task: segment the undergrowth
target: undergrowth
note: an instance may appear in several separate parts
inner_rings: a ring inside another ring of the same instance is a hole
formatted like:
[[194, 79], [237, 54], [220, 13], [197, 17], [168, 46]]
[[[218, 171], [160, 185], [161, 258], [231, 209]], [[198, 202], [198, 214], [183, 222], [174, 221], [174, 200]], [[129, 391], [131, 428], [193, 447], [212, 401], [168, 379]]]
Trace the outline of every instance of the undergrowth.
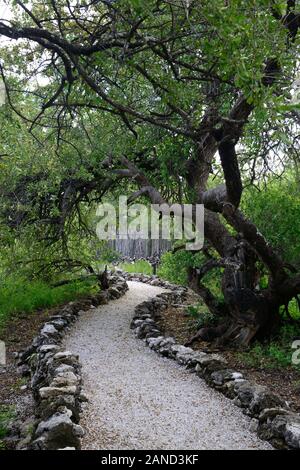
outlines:
[[211, 326], [215, 325], [217, 323], [217, 319], [212, 313], [208, 311], [206, 305], [199, 303], [195, 305], [191, 305], [187, 307], [186, 312], [189, 317], [189, 325], [190, 329], [196, 331], [204, 327]]
[[12, 418], [13, 418], [15, 414], [14, 407], [10, 406], [2, 405], [0, 405], [0, 450], [4, 450], [5, 449], [5, 445], [3, 439], [7, 436], [8, 430], [8, 426]]
[[238, 353], [238, 357], [247, 365], [254, 368], [266, 368], [271, 369], [293, 367], [300, 371], [300, 365], [293, 364], [292, 357], [295, 351], [292, 347], [293, 342], [297, 339], [300, 339], [300, 324], [285, 324], [281, 327], [276, 335], [272, 337], [269, 342], [261, 343], [256, 342], [247, 352]]
[[[292, 346], [295, 340], [300, 340], [300, 320], [298, 323], [299, 313], [298, 306], [292, 302], [289, 306], [290, 316], [295, 320], [289, 324], [282, 309], [282, 325], [276, 333], [269, 340], [262, 343], [256, 341], [246, 352], [237, 352], [237, 358], [249, 367], [274, 369], [292, 367], [300, 371], [300, 365], [293, 364], [292, 357], [295, 351]], [[201, 328], [213, 326], [217, 324], [219, 319], [208, 311], [206, 306], [201, 302], [197, 304], [189, 306], [186, 310], [189, 320], [189, 326], [191, 331], [195, 332]]]
[[44, 282], [38, 280], [34, 281], [30, 281], [23, 279], [13, 279], [8, 278], [0, 284], [0, 332], [10, 318], [23, 314], [29, 314], [34, 311], [39, 309], [48, 308], [67, 302], [92, 292], [95, 290], [95, 281], [74, 282], [58, 287], [51, 287]]

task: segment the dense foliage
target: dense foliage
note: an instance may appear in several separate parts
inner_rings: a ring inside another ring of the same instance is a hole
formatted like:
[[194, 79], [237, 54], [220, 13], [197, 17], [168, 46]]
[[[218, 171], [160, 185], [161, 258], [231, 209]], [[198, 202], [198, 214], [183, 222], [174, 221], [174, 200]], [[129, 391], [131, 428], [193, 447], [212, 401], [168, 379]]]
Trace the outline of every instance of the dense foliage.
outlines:
[[95, 236], [95, 211], [97, 203], [103, 199], [115, 201], [119, 194], [129, 193], [132, 201], [140, 198], [156, 203], [202, 203], [205, 207], [205, 245], [200, 255], [182, 251], [165, 257], [159, 273], [177, 282], [187, 282], [202, 298], [214, 315], [228, 313], [227, 333], [220, 340], [245, 345], [261, 334], [265, 337], [277, 322], [279, 314], [300, 293], [298, 229], [299, 104], [298, 95], [300, 11], [298, 1], [244, 0], [175, 1], [165, 0], [106, 0], [67, 2], [58, 1], [6, 2], [10, 7], [8, 18], [0, 21], [0, 34], [5, 40], [1, 48], [0, 71], [6, 94], [6, 105], [0, 109], [1, 133], [0, 215], [3, 277], [20, 269], [27, 278], [51, 281], [65, 271], [95, 271], [97, 267], [96, 253], [104, 249]]
[[287, 262], [292, 264], [299, 265], [300, 261], [300, 245], [299, 241], [300, 233], [300, 181], [295, 179], [289, 172], [285, 176], [278, 180], [272, 180], [261, 188], [252, 188], [245, 192], [245, 198], [243, 202], [243, 206], [247, 215], [254, 221], [258, 228], [263, 234], [282, 255]]

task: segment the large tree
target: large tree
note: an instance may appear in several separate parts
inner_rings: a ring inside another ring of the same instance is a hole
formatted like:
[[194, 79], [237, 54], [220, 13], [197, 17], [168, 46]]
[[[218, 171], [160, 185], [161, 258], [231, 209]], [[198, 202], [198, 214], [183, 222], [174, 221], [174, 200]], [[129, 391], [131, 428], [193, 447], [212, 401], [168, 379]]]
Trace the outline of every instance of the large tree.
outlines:
[[[247, 0], [116, 0], [24, 2], [17, 0], [9, 3], [13, 12], [10, 19], [0, 21], [0, 36], [11, 39], [2, 46], [1, 72], [6, 88], [8, 102], [18, 115], [27, 120], [31, 133], [47, 138], [55, 132], [58, 153], [62, 145], [68, 144], [77, 153], [76, 129], [83, 129], [88, 139], [99, 137], [98, 148], [103, 144], [101, 161], [87, 165], [94, 176], [87, 186], [72, 179], [61, 193], [62, 207], [65, 212], [78, 200], [78, 193], [97, 190], [102, 193], [117, 181], [129, 180], [138, 186], [131, 199], [146, 195], [154, 203], [202, 203], [205, 207], [205, 254], [207, 262], [197, 268], [190, 269], [189, 280], [191, 287], [202, 296], [209, 308], [223, 319], [221, 324], [209, 333], [211, 337], [219, 337], [219, 341], [246, 345], [255, 337], [266, 335], [277, 322], [279, 309], [300, 293], [300, 274], [285, 262], [239, 208], [245, 184], [257, 182], [258, 177], [273, 171], [282, 170], [297, 158], [299, 146], [296, 136], [299, 123], [298, 105], [293, 102], [292, 88], [297, 76], [299, 41], [297, 35], [300, 24], [300, 8], [297, 1]], [[223, 270], [222, 288], [225, 304], [220, 304], [202, 281], [204, 275], [215, 267]], [[40, 108], [34, 117], [25, 111], [19, 96], [23, 94], [33, 94]], [[259, 275], [267, 270], [269, 280], [266, 289], [257, 289]], [[105, 121], [114, 134], [115, 141], [105, 135]], [[44, 78], [38, 85], [33, 82], [36, 76]], [[212, 175], [221, 183], [214, 187]]]

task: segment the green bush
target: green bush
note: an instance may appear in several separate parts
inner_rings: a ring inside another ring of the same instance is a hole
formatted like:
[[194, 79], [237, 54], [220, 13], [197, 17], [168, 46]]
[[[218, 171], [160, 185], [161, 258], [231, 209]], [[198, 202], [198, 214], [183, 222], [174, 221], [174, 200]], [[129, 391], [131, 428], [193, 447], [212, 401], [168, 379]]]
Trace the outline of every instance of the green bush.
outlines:
[[[174, 253], [168, 252], [164, 254], [161, 259], [161, 263], [158, 270], [158, 275], [162, 278], [167, 280], [175, 284], [183, 285], [187, 285], [187, 267], [199, 267], [205, 263], [205, 258], [202, 253], [197, 253], [195, 254], [191, 251], [180, 250]], [[218, 300], [223, 301], [223, 296], [221, 290], [221, 282], [222, 270], [218, 269], [214, 269], [206, 274], [203, 279], [203, 283], [208, 287]]]
[[[297, 299], [293, 299], [289, 302], [288, 307], [289, 316], [294, 320], [300, 320], [300, 312], [298, 302], [295, 300]], [[283, 319], [287, 319], [287, 313], [284, 306], [282, 306], [280, 310], [281, 316], [282, 314]]]
[[118, 252], [111, 248], [107, 245], [102, 245], [104, 246], [97, 250], [97, 256], [99, 257], [101, 264], [102, 265], [109, 264], [118, 261], [120, 257], [120, 255]]
[[162, 254], [161, 262], [158, 271], [158, 275], [162, 278], [172, 283], [182, 285], [187, 285], [187, 267], [193, 265], [193, 256], [192, 252], [188, 252], [183, 250], [181, 250], [174, 253], [169, 252]]
[[252, 187], [245, 191], [242, 202], [242, 207], [249, 218], [256, 224], [258, 228], [267, 239], [281, 254], [287, 262], [291, 263], [300, 264], [300, 246], [299, 242], [300, 230], [300, 202], [299, 183], [294, 180], [292, 176], [284, 180], [279, 180], [269, 181], [267, 187], [263, 187], [258, 191], [256, 188]]

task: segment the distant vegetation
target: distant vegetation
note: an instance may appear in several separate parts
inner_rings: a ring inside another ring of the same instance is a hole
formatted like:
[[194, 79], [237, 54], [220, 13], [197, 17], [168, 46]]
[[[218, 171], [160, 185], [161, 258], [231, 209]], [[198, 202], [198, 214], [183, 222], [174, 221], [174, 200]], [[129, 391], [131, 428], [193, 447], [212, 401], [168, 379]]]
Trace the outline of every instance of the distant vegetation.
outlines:
[[153, 270], [151, 266], [148, 261], [143, 260], [139, 260], [132, 263], [126, 262], [128, 263], [119, 263], [118, 267], [130, 273], [138, 273], [150, 275], [153, 274]]

